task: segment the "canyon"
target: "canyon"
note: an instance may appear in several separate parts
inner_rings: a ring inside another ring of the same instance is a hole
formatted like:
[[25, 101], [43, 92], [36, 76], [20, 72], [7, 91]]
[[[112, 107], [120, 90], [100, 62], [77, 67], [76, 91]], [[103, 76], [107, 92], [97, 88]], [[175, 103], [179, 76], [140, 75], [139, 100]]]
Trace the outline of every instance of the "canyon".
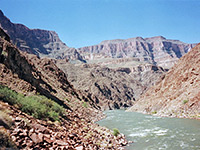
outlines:
[[[102, 111], [116, 109], [128, 109], [128, 111], [133, 111], [162, 116], [193, 118], [199, 119], [200, 115], [199, 87], [200, 85], [199, 73], [200, 53], [200, 44], [189, 44], [176, 40], [167, 39], [162, 36], [158, 36], [147, 38], [138, 37], [127, 39], [106, 40], [96, 45], [79, 48], [78, 49], [69, 47], [61, 41], [58, 35], [55, 31], [51, 31], [38, 29], [30, 29], [22, 24], [13, 23], [0, 11], [0, 111], [1, 115], [0, 120], [0, 135], [5, 141], [10, 139], [13, 143], [10, 147], [22, 149], [53, 149], [57, 148], [64, 149], [75, 149], [79, 150], [88, 149], [121, 149], [129, 143], [123, 134], [115, 136], [112, 131], [93, 123], [105, 117]], [[12, 95], [25, 100], [32, 97], [42, 100], [46, 100], [45, 107], [54, 104], [59, 106], [56, 110], [61, 107], [64, 113], [57, 116], [57, 112], [51, 113], [46, 119], [37, 117], [33, 112], [28, 111], [24, 108], [24, 104], [13, 103], [9, 101], [14, 99]], [[13, 94], [9, 97], [9, 92]]]
[[[71, 84], [77, 89], [89, 97], [93, 97], [97, 103], [98, 107], [102, 110], [109, 109], [122, 108], [126, 108], [131, 106], [133, 101], [139, 97], [142, 93], [152, 85], [156, 83], [160, 76], [167, 71], [160, 67], [140, 61], [136, 58], [126, 58], [117, 59], [109, 58], [106, 60], [102, 57], [100, 62], [96, 59], [92, 62], [87, 60], [85, 55], [79, 54], [82, 52], [74, 48], [70, 48], [60, 40], [58, 36], [55, 32], [51, 31], [36, 29], [31, 29], [21, 24], [15, 24], [10, 21], [1, 11], [0, 16], [1, 17], [0, 24], [3, 29], [6, 33], [10, 35], [10, 39], [12, 43], [22, 51], [30, 54], [34, 54], [41, 58], [48, 58], [53, 59], [59, 68], [63, 70], [68, 77], [67, 77]], [[123, 70], [132, 70], [128, 72]]]
[[[127, 144], [124, 135], [121, 134], [117, 137], [113, 135], [111, 131], [105, 128], [101, 127], [94, 123], [95, 120], [99, 120], [104, 116], [95, 103], [95, 101], [74, 88], [68, 81], [64, 72], [57, 67], [51, 59], [46, 58], [40, 59], [35, 55], [20, 51], [17, 47], [10, 42], [6, 33], [1, 30], [0, 47], [0, 115], [1, 113], [0, 122], [0, 135], [1, 141], [0, 146], [1, 148], [24, 149], [53, 149], [57, 148], [64, 149], [95, 149], [104, 148], [119, 149]], [[47, 112], [51, 110], [45, 110], [46, 106], [55, 108], [51, 115]], [[62, 111], [62, 113], [58, 115], [55, 111]], [[44, 114], [48, 115], [45, 118]], [[22, 102], [28, 100], [26, 103]], [[36, 103], [37, 98], [39, 101]]]
[[142, 95], [139, 99], [128, 111], [137, 111], [150, 114], [155, 114], [165, 116], [182, 117], [191, 118], [195, 118], [199, 119], [200, 115], [200, 89], [199, 91], [200, 81], [199, 75], [200, 69], [200, 44], [193, 48], [193, 49], [180, 59], [176, 65], [170, 69], [168, 73], [163, 76], [162, 80], [156, 85], [150, 88], [146, 93]]
[[[127, 39], [106, 40], [97, 45], [89, 46], [76, 49], [74, 48], [70, 48], [60, 40], [56, 32], [52, 31], [36, 29], [31, 29], [21, 24], [12, 23], [0, 10], [0, 25], [6, 34], [0, 35], [5, 39], [9, 40], [21, 51], [36, 55], [31, 57], [32, 61], [36, 59], [36, 56], [42, 58], [53, 67], [55, 64], [58, 69], [63, 71], [66, 76], [67, 81], [66, 82], [83, 94], [86, 101], [90, 101], [92, 105], [101, 110], [126, 108], [131, 106], [139, 99], [141, 95], [163, 80], [167, 71], [178, 62], [178, 60], [192, 49], [197, 44], [189, 44], [176, 40], [167, 39], [163, 36], [159, 36], [147, 38], [138, 37]], [[36, 87], [41, 91], [45, 91], [43, 90], [50, 85], [44, 85], [42, 89], [41, 86]], [[48, 71], [47, 74], [43, 76], [48, 76]], [[36, 67], [41, 68], [41, 66], [37, 66]], [[25, 68], [19, 68], [23, 70]]]
[[163, 68], [168, 69], [172, 67], [176, 62], [176, 61], [190, 50], [196, 44], [188, 44], [177, 40], [173, 40], [167, 39], [161, 36], [155, 36], [157, 37], [146, 38], [138, 37], [127, 39], [122, 39], [110, 40], [102, 41], [100, 44], [96, 45], [79, 48], [81, 54], [85, 56], [87, 59], [85, 60], [92, 60], [99, 57], [100, 58], [105, 58], [109, 57], [114, 58], [136, 58], [140, 62], [144, 62], [163, 67]]

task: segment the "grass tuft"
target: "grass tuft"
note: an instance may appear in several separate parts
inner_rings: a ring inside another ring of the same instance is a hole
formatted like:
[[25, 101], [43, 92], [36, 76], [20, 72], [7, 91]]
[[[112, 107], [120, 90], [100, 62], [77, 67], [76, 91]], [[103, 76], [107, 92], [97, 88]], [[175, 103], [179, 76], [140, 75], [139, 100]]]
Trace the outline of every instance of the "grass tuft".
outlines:
[[157, 111], [153, 111], [152, 114], [157, 114]]
[[113, 129], [113, 134], [114, 136], [118, 136], [118, 134], [120, 134], [119, 130], [116, 128]]
[[185, 104], [190, 100], [183, 100], [183, 104]]
[[86, 102], [83, 102], [82, 106], [83, 104], [83, 107], [87, 108], [88, 106]]

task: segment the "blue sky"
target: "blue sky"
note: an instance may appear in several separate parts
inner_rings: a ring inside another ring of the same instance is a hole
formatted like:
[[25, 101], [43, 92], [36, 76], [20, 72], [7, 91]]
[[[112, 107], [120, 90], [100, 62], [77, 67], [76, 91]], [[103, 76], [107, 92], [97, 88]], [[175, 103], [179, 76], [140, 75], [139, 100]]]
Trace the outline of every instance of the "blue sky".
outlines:
[[36, 28], [56, 31], [63, 42], [65, 42], [68, 46], [77, 48], [80, 47], [97, 44], [104, 40], [119, 39], [125, 39], [139, 36], [144, 37], [149, 37], [162, 35], [163, 36], [170, 39], [177, 39], [187, 43], [196, 43], [200, 42], [200, 0], [0, 0], [0, 8], [11, 21], [15, 23], [21, 23], [32, 29]]

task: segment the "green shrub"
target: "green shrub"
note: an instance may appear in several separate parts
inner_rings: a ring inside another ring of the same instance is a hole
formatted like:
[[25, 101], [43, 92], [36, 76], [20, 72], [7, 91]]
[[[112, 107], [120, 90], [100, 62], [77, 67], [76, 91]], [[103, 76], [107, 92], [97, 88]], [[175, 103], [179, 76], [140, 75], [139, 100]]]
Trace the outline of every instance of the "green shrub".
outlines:
[[59, 113], [58, 113], [54, 111], [50, 111], [49, 110], [48, 115], [51, 120], [57, 121], [61, 120], [59, 118]]
[[118, 136], [118, 134], [120, 134], [119, 130], [116, 128], [113, 129], [113, 134], [114, 136]]
[[83, 107], [87, 108], [88, 106], [86, 102], [83, 102]]
[[185, 104], [190, 100], [183, 100], [183, 104]]
[[6, 56], [7, 58], [8, 54], [6, 51], [5, 51], [2, 51], [2, 55]]
[[45, 120], [49, 119], [53, 121], [58, 121], [59, 119], [59, 117], [63, 117], [65, 114], [64, 108], [55, 102], [51, 100], [44, 96], [38, 95], [30, 96], [26, 96], [17, 93], [8, 88], [1, 85], [0, 86], [0, 96], [3, 100], [4, 101], [16, 106], [22, 111], [26, 113], [35, 117], [36, 118]]
[[157, 111], [153, 111], [152, 114], [157, 114]]
[[14, 92], [8, 88], [1, 85], [0, 86], [0, 97], [5, 101], [11, 104], [17, 104], [17, 100], [16, 99], [18, 98], [18, 94], [15, 92]]

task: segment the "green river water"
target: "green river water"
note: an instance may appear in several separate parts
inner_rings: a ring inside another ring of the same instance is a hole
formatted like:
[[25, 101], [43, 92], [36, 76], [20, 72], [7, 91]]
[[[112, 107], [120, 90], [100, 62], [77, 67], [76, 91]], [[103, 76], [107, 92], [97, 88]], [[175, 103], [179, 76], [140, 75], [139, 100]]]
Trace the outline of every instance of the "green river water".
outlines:
[[104, 111], [107, 116], [106, 118], [98, 122], [99, 125], [104, 126], [112, 130], [114, 128], [119, 129], [120, 133], [124, 133], [128, 141], [132, 141], [135, 142], [126, 147], [127, 150], [200, 150], [200, 121], [191, 119], [184, 119], [172, 118], [152, 116], [134, 112], [126, 112], [123, 110], [113, 110], [109, 111]]

